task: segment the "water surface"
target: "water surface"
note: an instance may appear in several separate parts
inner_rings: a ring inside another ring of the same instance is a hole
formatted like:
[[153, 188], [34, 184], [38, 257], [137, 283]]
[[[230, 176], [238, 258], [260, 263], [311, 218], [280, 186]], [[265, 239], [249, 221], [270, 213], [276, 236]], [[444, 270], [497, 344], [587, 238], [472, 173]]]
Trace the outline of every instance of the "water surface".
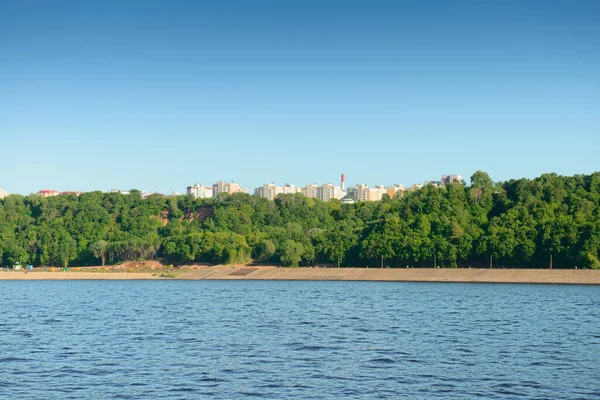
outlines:
[[352, 282], [214, 281], [0, 281], [0, 399], [110, 399], [285, 398], [338, 399], [344, 398], [435, 399], [600, 399], [600, 286]]

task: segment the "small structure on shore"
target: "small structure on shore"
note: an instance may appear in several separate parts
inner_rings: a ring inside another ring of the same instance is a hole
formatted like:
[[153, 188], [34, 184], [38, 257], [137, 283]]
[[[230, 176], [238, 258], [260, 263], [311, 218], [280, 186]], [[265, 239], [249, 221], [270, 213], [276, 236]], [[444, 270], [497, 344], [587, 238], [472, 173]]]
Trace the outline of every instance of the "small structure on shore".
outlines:
[[21, 270], [22, 268], [21, 264], [18, 262], [13, 265], [13, 270]]

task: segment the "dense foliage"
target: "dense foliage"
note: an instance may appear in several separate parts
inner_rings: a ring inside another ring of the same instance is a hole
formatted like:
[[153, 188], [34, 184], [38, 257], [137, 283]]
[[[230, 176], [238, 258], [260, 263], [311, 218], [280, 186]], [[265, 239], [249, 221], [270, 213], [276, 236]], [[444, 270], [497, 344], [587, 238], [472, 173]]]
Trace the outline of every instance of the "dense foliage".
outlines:
[[3, 266], [18, 262], [39, 265], [92, 265], [161, 257], [175, 264], [198, 262], [219, 263], [280, 263], [287, 266], [325, 264], [347, 266], [433, 266], [434, 262], [443, 267], [470, 266], [488, 266], [491, 258], [495, 266], [518, 267], [549, 267], [551, 256], [555, 268], [600, 268], [600, 173], [567, 177], [547, 174], [533, 180], [523, 179], [494, 184], [486, 173], [475, 172], [469, 185], [457, 183], [440, 188], [427, 186], [418, 191], [405, 193], [398, 198], [342, 205], [339, 201], [324, 202], [299, 195], [281, 195], [274, 202], [245, 194], [223, 195], [213, 199], [194, 199], [188, 196], [168, 197], [153, 195], [145, 199], [135, 190], [128, 195], [98, 192], [50, 197], [11, 195], [0, 201], [0, 258]]

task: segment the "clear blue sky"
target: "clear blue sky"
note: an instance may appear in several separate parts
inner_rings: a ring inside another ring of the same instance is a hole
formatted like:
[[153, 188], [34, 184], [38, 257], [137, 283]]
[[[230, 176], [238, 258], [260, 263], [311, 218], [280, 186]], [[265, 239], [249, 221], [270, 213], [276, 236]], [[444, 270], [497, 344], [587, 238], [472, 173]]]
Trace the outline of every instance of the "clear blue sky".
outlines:
[[184, 190], [189, 184], [233, 180], [251, 189], [267, 182], [297, 184], [336, 182], [343, 171], [349, 184], [412, 184], [454, 173], [469, 177], [475, 170], [485, 170], [496, 181], [555, 172], [566, 175], [599, 171], [600, 147], [600, 1], [505, 0], [489, 1], [312, 1], [183, 1], [117, 0], [89, 1], [3, 0], [0, 6], [0, 187], [14, 193], [32, 193], [40, 189], [81, 190], [137, 189], [167, 193]]

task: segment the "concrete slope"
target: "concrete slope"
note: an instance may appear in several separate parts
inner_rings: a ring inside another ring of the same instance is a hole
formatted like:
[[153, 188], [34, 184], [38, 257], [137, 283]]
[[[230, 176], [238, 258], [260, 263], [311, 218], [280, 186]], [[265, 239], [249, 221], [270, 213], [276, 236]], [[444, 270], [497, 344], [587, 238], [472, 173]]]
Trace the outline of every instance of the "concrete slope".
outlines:
[[412, 281], [435, 282], [521, 283], [557, 283], [580, 284], [600, 284], [600, 271], [592, 270], [560, 270], [520, 269], [391, 269], [365, 268], [288, 268], [266, 267], [250, 267], [244, 266], [238, 267], [216, 266], [195, 270], [183, 271], [179, 277], [180, 279], [237, 280], [336, 280], [359, 281]]

